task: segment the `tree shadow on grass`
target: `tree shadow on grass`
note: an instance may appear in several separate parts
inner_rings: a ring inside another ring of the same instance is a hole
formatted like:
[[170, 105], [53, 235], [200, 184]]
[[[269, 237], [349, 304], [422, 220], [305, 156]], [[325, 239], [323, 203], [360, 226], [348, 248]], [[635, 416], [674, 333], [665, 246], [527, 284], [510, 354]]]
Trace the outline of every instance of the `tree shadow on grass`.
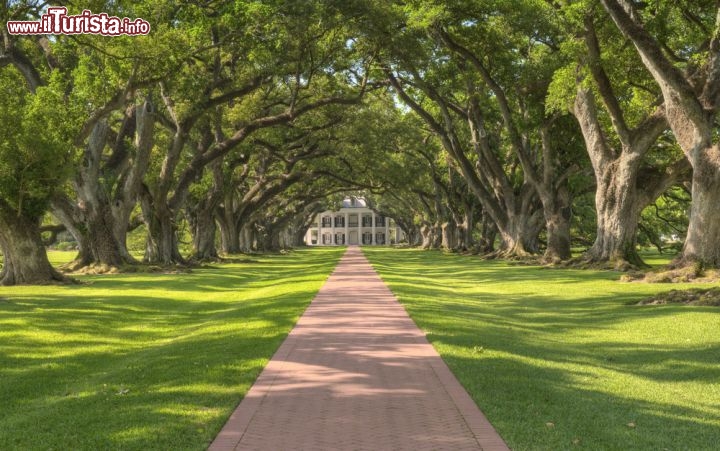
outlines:
[[[75, 449], [168, 449], [167, 443], [177, 443], [178, 436], [189, 435], [190, 448], [205, 446], [222, 425], [229, 414], [281, 342], [313, 295], [315, 291], [300, 291], [289, 295], [270, 297], [247, 304], [241, 303], [199, 302], [195, 311], [177, 311], [176, 303], [160, 298], [117, 297], [111, 305], [105, 300], [75, 299], [72, 308], [57, 305], [61, 298], [36, 300], [34, 309], [41, 309], [19, 327], [11, 340], [0, 347], [0, 402], [3, 406], [2, 428], [6, 434], [0, 433], [0, 448], [5, 449], [45, 443]], [[22, 312], [0, 308], [0, 320], [8, 313], [15, 317]], [[144, 430], [124, 436], [125, 430], [141, 426]], [[12, 444], [19, 434], [24, 441]]]
[[[717, 310], [710, 308], [686, 308], [673, 306], [650, 308], [631, 306], [652, 291], [672, 288], [619, 284], [615, 273], [599, 271], [547, 270], [429, 252], [408, 251], [392, 253], [372, 250], [367, 254], [417, 323], [424, 329], [447, 363], [513, 449], [714, 449], [720, 438], [720, 341], [707, 337]], [[695, 332], [697, 323], [702, 321], [704, 338]]]
[[0, 382], [0, 449], [205, 449], [295, 323], [337, 261], [340, 253], [319, 252], [293, 257], [270, 257], [270, 262], [248, 266], [230, 265], [221, 269], [202, 269], [188, 275], [147, 275], [87, 276], [94, 283], [70, 288], [55, 286], [41, 292], [30, 288], [4, 289], [0, 306]]
[[628, 394], [620, 394], [611, 388], [605, 389], [585, 385], [581, 380], [587, 375], [511, 358], [490, 357], [478, 359], [454, 357], [444, 357], [453, 371], [494, 425], [513, 449], [577, 449], [575, 441], [579, 440], [580, 449], [680, 449], [711, 450], [720, 439], [720, 411], [717, 404], [707, 403], [701, 405], [655, 400], [651, 401]]

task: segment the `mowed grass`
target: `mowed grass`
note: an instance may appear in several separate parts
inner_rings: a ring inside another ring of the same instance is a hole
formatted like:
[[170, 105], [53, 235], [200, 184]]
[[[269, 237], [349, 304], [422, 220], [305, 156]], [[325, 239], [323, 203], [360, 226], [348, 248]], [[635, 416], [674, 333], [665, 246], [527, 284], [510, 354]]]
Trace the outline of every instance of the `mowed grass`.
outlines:
[[[201, 450], [207, 447], [328, 276], [343, 250], [328, 248], [296, 251], [288, 255], [266, 255], [249, 258], [254, 262], [221, 265], [196, 270], [188, 274], [129, 274], [78, 277], [86, 284], [74, 286], [0, 287], [0, 449], [87, 450], [110, 449], [139, 450]], [[51, 259], [58, 264], [71, 259], [75, 253], [51, 253]]]
[[618, 282], [619, 273], [601, 271], [555, 270], [430, 251], [363, 248], [366, 255], [455, 374], [513, 450], [714, 450], [720, 448], [720, 311], [717, 307], [635, 306], [635, 302], [661, 291], [681, 288], [688, 285], [657, 285]]

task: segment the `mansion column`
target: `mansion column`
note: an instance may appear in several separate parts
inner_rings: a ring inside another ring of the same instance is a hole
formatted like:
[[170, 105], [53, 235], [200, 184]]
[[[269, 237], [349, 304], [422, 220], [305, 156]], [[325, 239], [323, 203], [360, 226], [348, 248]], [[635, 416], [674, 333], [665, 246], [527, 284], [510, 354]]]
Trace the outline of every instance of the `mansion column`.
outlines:
[[374, 210], [372, 213], [372, 224], [371, 222], [372, 228], [372, 232], [371, 245], [375, 245], [376, 243], [376, 218]]
[[335, 225], [335, 215], [333, 212], [331, 215], [331, 233], [332, 235], [331, 240], [331, 244], [335, 245], [336, 244], [336, 237], [335, 232], [336, 234]]
[[345, 233], [344, 237], [344, 244], [348, 244], [349, 242], [349, 214], [346, 212], [344, 215], [344, 229]]
[[318, 213], [318, 243], [316, 244], [326, 244], [322, 242], [322, 213]]

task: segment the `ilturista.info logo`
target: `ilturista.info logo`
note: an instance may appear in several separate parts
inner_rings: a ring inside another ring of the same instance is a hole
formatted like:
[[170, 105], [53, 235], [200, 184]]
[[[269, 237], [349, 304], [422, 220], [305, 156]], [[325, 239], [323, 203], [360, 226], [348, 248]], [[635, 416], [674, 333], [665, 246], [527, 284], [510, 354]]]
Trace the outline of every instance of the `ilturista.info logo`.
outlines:
[[7, 28], [9, 33], [15, 35], [48, 35], [93, 34], [106, 36], [137, 35], [147, 35], [150, 31], [150, 24], [141, 18], [131, 19], [126, 17], [121, 18], [104, 13], [94, 14], [89, 10], [85, 10], [79, 15], [67, 15], [67, 7], [49, 7], [46, 12], [41, 16], [39, 21], [8, 21]]

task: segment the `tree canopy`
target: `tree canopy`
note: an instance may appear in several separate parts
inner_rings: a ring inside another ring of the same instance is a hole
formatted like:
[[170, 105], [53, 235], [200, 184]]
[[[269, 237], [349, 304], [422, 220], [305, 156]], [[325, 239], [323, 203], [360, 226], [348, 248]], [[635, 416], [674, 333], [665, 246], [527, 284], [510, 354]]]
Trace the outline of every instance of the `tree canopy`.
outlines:
[[[536, 255], [553, 264], [572, 258], [572, 246], [585, 248], [581, 261], [621, 268], [642, 267], [637, 245], [683, 246], [677, 265], [720, 266], [720, 219], [716, 207], [720, 193], [717, 106], [720, 101], [720, 7], [714, 2], [595, 0], [576, 1], [321, 1], [163, 2], [90, 2], [86, 8], [123, 17], [142, 17], [153, 27], [147, 36], [13, 35], [4, 30], [0, 61], [0, 245], [3, 254], [2, 283], [34, 283], [63, 278], [47, 262], [42, 235], [49, 218], [74, 236], [80, 253], [69, 269], [106, 268], [138, 264], [126, 238], [132, 230], [141, 230], [146, 240], [142, 259], [153, 264], [179, 264], [228, 254], [298, 246], [311, 218], [344, 192], [364, 196], [379, 213], [393, 218], [405, 231], [410, 244], [510, 257]], [[0, 5], [1, 20], [39, 20], [45, 2], [21, 1]], [[185, 229], [191, 234], [191, 249], [185, 253], [181, 245]], [[81, 9], [69, 4], [70, 15]]]

